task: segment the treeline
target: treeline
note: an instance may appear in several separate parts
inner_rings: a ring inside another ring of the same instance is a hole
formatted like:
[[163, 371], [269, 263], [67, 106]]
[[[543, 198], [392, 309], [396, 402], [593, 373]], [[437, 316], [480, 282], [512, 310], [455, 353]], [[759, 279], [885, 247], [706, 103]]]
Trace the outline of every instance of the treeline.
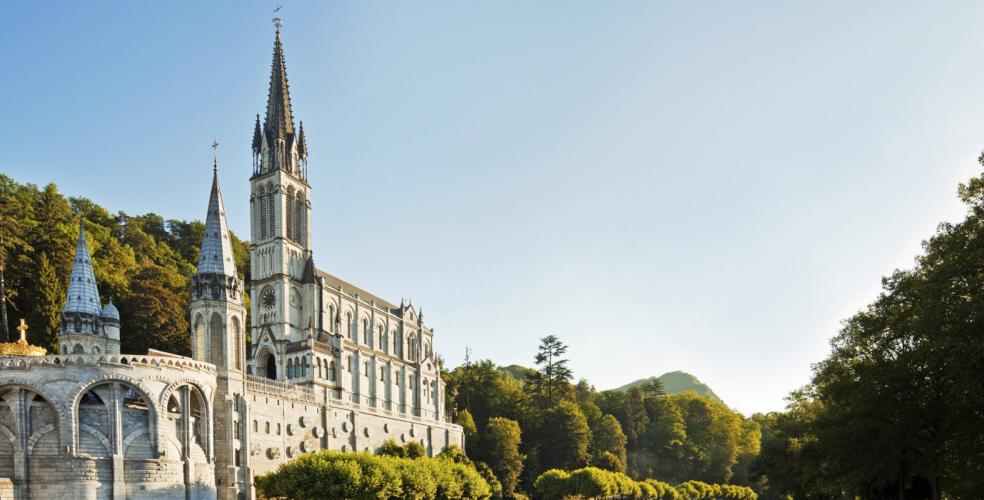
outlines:
[[518, 491], [533, 492], [535, 480], [550, 469], [573, 471], [589, 466], [617, 473], [626, 473], [635, 480], [655, 479], [676, 484], [690, 480], [751, 485], [750, 467], [759, 451], [760, 435], [759, 425], [709, 397], [691, 393], [667, 395], [657, 380], [624, 391], [597, 391], [585, 380], [572, 384], [573, 376], [564, 357], [567, 347], [556, 336], [545, 337], [534, 359], [537, 369], [500, 369], [491, 361], [468, 362], [443, 375], [447, 383], [448, 405], [457, 412], [456, 421], [465, 428], [467, 456], [489, 466], [500, 481], [506, 498]]
[[959, 187], [958, 194], [968, 208], [966, 218], [958, 224], [941, 223], [935, 235], [926, 242], [912, 269], [896, 271], [883, 280], [883, 291], [871, 304], [844, 322], [841, 332], [831, 341], [832, 353], [815, 367], [811, 383], [790, 395], [787, 411], [755, 416], [763, 431], [761, 454], [754, 471], [763, 487], [764, 497], [829, 498], [851, 497], [912, 499], [981, 498], [984, 493], [984, 375], [984, 177], [978, 177]]
[[[204, 227], [202, 223], [166, 219], [154, 214], [132, 216], [121, 212], [113, 213], [85, 198], [65, 198], [53, 183], [41, 188], [32, 184], [20, 184], [0, 173], [0, 263], [5, 264], [5, 277], [8, 299], [8, 327], [14, 336], [13, 328], [23, 317], [29, 325], [29, 341], [58, 353], [57, 334], [81, 222], [85, 229], [99, 292], [104, 303], [111, 298], [121, 312], [121, 350], [128, 353], [143, 353], [152, 348], [190, 356], [188, 309], [190, 294], [189, 281], [195, 270]], [[247, 270], [248, 245], [232, 235], [237, 266], [242, 277]]]

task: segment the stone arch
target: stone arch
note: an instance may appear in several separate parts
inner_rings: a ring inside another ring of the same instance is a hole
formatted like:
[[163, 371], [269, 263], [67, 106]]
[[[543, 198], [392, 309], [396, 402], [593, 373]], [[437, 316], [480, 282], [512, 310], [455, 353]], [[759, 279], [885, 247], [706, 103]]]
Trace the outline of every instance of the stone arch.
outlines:
[[32, 454], [34, 450], [34, 447], [40, 439], [52, 431], [58, 430], [56, 424], [47, 424], [37, 430], [32, 434], [28, 440], [27, 444], [27, 448], [28, 454]]
[[[115, 374], [106, 374], [91, 379], [78, 385], [71, 402], [69, 409], [70, 427], [74, 428], [79, 416], [78, 408], [82, 398], [86, 393], [96, 386], [107, 383], [119, 383], [128, 386], [139, 394], [147, 404], [148, 418], [148, 430], [151, 436], [155, 436], [155, 442], [158, 446], [162, 438], [159, 434], [161, 430], [160, 420], [162, 416], [156, 399], [150, 396], [154, 393], [140, 380], [123, 374], [113, 373]], [[70, 436], [73, 449], [78, 449], [78, 437], [77, 432]]]
[[268, 348], [262, 348], [256, 358], [256, 376], [260, 376], [277, 381], [278, 373], [278, 365], [275, 353]]
[[51, 405], [55, 412], [57, 417], [59, 436], [59, 446], [71, 442], [72, 437], [71, 430], [72, 428], [71, 423], [72, 417], [70, 408], [66, 408], [65, 401], [55, 398], [47, 391], [34, 385], [29, 381], [22, 379], [12, 379], [0, 389], [0, 394], [11, 389], [22, 389], [39, 395]]
[[73, 354], [83, 354], [85, 353], [85, 349], [82, 345], [77, 343], [73, 346], [72, 351]]
[[112, 447], [108, 437], [97, 429], [86, 424], [79, 424], [80, 438], [80, 444], [81, 442], [81, 432], [84, 431], [96, 439], [103, 447], [106, 454], [101, 456], [110, 456], [111, 454]]

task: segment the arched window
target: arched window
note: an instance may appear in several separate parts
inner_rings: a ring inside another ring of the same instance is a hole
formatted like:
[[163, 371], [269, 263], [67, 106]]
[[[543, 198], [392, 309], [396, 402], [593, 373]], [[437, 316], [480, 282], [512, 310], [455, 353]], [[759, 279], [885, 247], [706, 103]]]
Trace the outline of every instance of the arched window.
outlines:
[[294, 205], [295, 209], [294, 213], [295, 219], [294, 225], [295, 229], [295, 241], [303, 244], [302, 238], [303, 238], [304, 225], [305, 219], [304, 214], [306, 206], [300, 189], [296, 192], [296, 197]]
[[233, 358], [232, 366], [238, 370], [242, 370], [242, 361], [244, 354], [242, 351], [243, 347], [243, 343], [242, 334], [238, 317], [232, 317], [232, 328], [233, 350], [232, 354]]
[[352, 319], [352, 315], [349, 311], [346, 314], [346, 327], [348, 330], [350, 340], [354, 341], [356, 340], [354, 324]]
[[262, 239], [266, 239], [267, 235], [268, 205], [268, 200], [264, 188], [261, 186], [258, 193], [259, 205], [259, 237]]
[[286, 206], [285, 210], [286, 218], [286, 237], [293, 240], [295, 235], [294, 232], [294, 217], [291, 216], [294, 212], [294, 198], [293, 187], [289, 186], [285, 195], [286, 201]]
[[223, 319], [219, 313], [214, 312], [211, 317], [209, 325], [209, 362], [219, 366], [226, 366], [223, 357], [223, 340], [224, 330]]
[[370, 341], [369, 340], [369, 333], [368, 320], [363, 318], [362, 323], [363, 342], [365, 345], [369, 345]]
[[306, 377], [307, 375], [308, 369], [310, 364], [309, 357], [305, 356], [302, 358], [303, 362], [301, 366], [301, 377]]
[[200, 313], [195, 316], [194, 331], [194, 339], [193, 356], [198, 360], [208, 360], [206, 353], [206, 330], [204, 316]]
[[275, 200], [275, 195], [273, 187], [268, 185], [268, 195], [267, 193], [270, 214], [268, 219], [269, 227], [268, 236], [273, 237], [276, 233], [276, 222], [277, 212]]
[[73, 348], [73, 354], [81, 354], [85, 353], [84, 348], [81, 344], [76, 344]]
[[335, 314], [335, 310], [333, 305], [329, 305], [328, 324], [328, 331], [336, 334], [335, 330], [334, 323], [336, 321]]
[[377, 329], [378, 335], [378, 342], [376, 348], [380, 350], [386, 350], [387, 343], [385, 337], [385, 331], [382, 325], [379, 325]]
[[336, 372], [335, 374], [336, 366], [333, 360], [329, 363], [328, 372], [328, 377], [330, 381], [335, 381], [336, 379]]

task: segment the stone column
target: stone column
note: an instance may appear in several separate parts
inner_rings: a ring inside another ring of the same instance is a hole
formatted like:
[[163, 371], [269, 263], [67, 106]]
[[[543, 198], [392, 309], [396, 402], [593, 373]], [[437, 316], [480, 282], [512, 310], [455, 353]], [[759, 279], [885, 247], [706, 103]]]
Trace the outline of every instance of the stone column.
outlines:
[[122, 418], [122, 401], [119, 382], [111, 384], [110, 411], [110, 423], [112, 431], [110, 436], [112, 449], [113, 471], [113, 496], [114, 500], [125, 500], [126, 496], [126, 491], [124, 473], [124, 457], [122, 429], [123, 425]]

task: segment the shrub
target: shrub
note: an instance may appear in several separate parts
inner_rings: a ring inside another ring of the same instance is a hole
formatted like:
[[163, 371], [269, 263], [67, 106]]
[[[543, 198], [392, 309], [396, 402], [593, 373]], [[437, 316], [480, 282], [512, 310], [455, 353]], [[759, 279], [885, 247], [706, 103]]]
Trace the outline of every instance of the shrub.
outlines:
[[377, 455], [383, 455], [397, 457], [404, 457], [405, 453], [404, 448], [397, 443], [394, 439], [387, 439], [377, 450]]
[[566, 471], [555, 469], [551, 469], [540, 475], [534, 482], [534, 488], [541, 498], [545, 500], [558, 500], [563, 498], [567, 491], [567, 481], [570, 476]]
[[[325, 450], [317, 453], [305, 454], [281, 466], [271, 473], [256, 478], [257, 492], [264, 497], [284, 497], [299, 500], [330, 498], [397, 500], [488, 500], [492, 495], [492, 488], [471, 463], [456, 463], [446, 455], [440, 458], [407, 458], [389, 455], [373, 455], [366, 453], [343, 453]], [[406, 451], [406, 447], [392, 447], [384, 444], [384, 448], [394, 453], [397, 448]]]
[[425, 447], [421, 444], [415, 441], [407, 442], [403, 447], [404, 453], [404, 457], [413, 459], [425, 457], [427, 453]]

